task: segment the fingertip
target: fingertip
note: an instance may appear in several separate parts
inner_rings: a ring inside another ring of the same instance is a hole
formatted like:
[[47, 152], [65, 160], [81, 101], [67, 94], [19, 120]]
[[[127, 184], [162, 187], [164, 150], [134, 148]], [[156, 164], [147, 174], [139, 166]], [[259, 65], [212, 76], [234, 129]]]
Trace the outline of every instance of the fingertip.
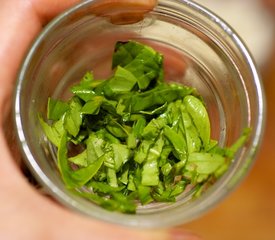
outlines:
[[99, 0], [94, 2], [91, 6], [91, 12], [92, 12], [97, 15], [101, 16], [105, 16], [109, 17], [112, 23], [117, 24], [127, 24], [137, 22], [143, 19], [145, 13], [149, 12], [150, 11], [157, 5], [157, 1], [155, 0], [138, 0], [140, 1], [132, 0]]
[[195, 234], [191, 232], [178, 228], [174, 228], [169, 231], [170, 236], [169, 240], [202, 240], [202, 238]]
[[141, 235], [135, 235], [137, 238], [132, 237], [131, 239], [134, 240], [134, 239], [139, 240], [202, 240], [202, 238], [197, 235], [193, 233], [180, 228], [170, 228], [172, 229], [168, 229], [148, 230], [140, 231]]
[[61, 0], [57, 1], [53, 0], [30, 0], [30, 2], [34, 10], [36, 15], [37, 15], [39, 20], [44, 24], [48, 22], [51, 19], [63, 11], [67, 9], [80, 2], [80, 0]]

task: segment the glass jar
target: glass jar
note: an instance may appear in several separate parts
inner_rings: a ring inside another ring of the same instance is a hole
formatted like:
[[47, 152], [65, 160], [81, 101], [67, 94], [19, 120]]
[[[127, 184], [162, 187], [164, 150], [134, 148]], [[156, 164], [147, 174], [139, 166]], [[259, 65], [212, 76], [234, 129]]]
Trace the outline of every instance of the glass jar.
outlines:
[[[263, 134], [265, 115], [265, 105], [263, 89], [253, 59], [243, 42], [230, 26], [210, 11], [199, 5], [187, 0], [160, 0], [158, 6], [146, 14], [140, 22], [125, 24], [113, 24], [108, 15], [102, 16], [95, 16], [91, 11], [94, 0], [83, 2], [68, 10], [56, 18], [46, 26], [31, 47], [27, 55], [20, 71], [15, 93], [14, 106], [14, 115], [18, 138], [25, 161], [34, 176], [43, 187], [57, 200], [69, 208], [98, 219], [127, 226], [142, 227], [148, 228], [175, 225], [190, 221], [204, 213], [213, 207], [232, 191], [241, 181], [247, 173], [255, 159]], [[251, 137], [246, 145], [238, 151], [227, 172], [203, 194], [198, 198], [193, 198], [191, 193], [179, 197], [174, 204], [157, 203], [138, 208], [137, 213], [132, 215], [108, 211], [74, 194], [66, 188], [59, 174], [56, 164], [56, 155], [44, 135], [37, 117], [39, 112], [46, 117], [46, 110], [48, 97], [68, 98], [69, 94], [68, 88], [74, 83], [80, 80], [86, 71], [92, 70], [97, 78], [103, 78], [109, 76], [110, 63], [114, 45], [117, 40], [123, 41], [129, 39], [139, 41], [151, 45], [165, 55], [167, 63], [167, 71], [179, 81], [186, 85], [195, 87], [204, 98], [210, 117], [212, 129], [212, 138], [217, 139], [222, 147], [230, 145], [241, 135], [242, 129], [249, 126], [252, 130]]]

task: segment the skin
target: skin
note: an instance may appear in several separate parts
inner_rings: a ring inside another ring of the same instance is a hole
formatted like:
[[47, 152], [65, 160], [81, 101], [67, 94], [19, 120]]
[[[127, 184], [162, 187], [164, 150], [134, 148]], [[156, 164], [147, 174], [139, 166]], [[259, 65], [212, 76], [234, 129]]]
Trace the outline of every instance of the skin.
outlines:
[[262, 0], [263, 3], [270, 12], [274, 14], [275, 17], [275, 1], [273, 0]]
[[[1, 31], [0, 40], [0, 71], [1, 75], [0, 82], [0, 140], [1, 152], [0, 165], [1, 163], [0, 174], [1, 178], [0, 185], [1, 192], [0, 196], [0, 239], [7, 240], [12, 240], [16, 239], [25, 240], [48, 239], [94, 239], [98, 240], [103, 239], [129, 239], [133, 240], [138, 239], [146, 240], [185, 239], [198, 239], [192, 235], [177, 229], [164, 229], [151, 231], [147, 230], [141, 231], [112, 225], [94, 220], [72, 212], [59, 205], [51, 199], [40, 194], [33, 186], [29, 184], [25, 177], [20, 170], [16, 161], [16, 152], [9, 147], [7, 140], [8, 131], [4, 131], [9, 128], [7, 124], [12, 124], [7, 119], [10, 112], [11, 96], [14, 86], [15, 79], [21, 62], [28, 48], [35, 37], [47, 22], [59, 13], [77, 2], [76, 0], [1, 0], [0, 5], [0, 27]], [[133, 21], [137, 20], [142, 16], [143, 12], [152, 9], [155, 5], [157, 1], [143, 0], [122, 0], [118, 1], [102, 0], [98, 2], [98, 8], [95, 10], [97, 14], [103, 13], [112, 15], [112, 20], [120, 24], [124, 21]], [[124, 9], [122, 15], [117, 15], [114, 13], [104, 12], [106, 7], [111, 4], [116, 9]], [[129, 19], [125, 13], [128, 8], [135, 12], [133, 15], [136, 19]]]

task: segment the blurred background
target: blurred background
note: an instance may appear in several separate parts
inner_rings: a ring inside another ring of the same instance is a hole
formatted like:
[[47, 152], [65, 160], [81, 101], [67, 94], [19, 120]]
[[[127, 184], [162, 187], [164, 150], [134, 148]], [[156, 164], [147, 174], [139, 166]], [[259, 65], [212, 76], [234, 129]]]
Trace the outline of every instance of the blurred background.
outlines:
[[196, 233], [206, 240], [275, 240], [275, 0], [197, 0], [197, 2], [207, 7], [228, 22], [238, 33], [247, 45], [255, 59], [262, 77], [266, 93], [267, 107], [267, 114], [266, 129], [262, 146], [260, 150], [254, 166], [240, 186], [216, 207], [202, 217], [180, 227], [184, 228]]

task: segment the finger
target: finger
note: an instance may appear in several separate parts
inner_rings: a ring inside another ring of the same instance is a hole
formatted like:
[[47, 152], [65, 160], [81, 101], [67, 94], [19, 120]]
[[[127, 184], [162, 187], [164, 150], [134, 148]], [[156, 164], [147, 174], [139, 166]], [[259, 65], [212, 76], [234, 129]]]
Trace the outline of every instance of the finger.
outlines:
[[[134, 0], [95, 0], [92, 5], [90, 9], [94, 14], [107, 16], [111, 17], [112, 21], [117, 23], [134, 22], [140, 20], [146, 12], [152, 10], [157, 3], [157, 0], [140, 0], [138, 1]], [[32, 1], [36, 11], [40, 17], [40, 19], [44, 19], [44, 21], [48, 21], [50, 19], [65, 8], [71, 5], [75, 0], [67, 1], [66, 3], [53, 0], [49, 1], [45, 0], [41, 0], [39, 1]]]
[[262, 0], [262, 1], [269, 11], [271, 11], [271, 14], [272, 12], [275, 18], [275, 1], [273, 0]]
[[[26, 50], [27, 50], [34, 38], [41, 29], [41, 28], [46, 18], [63, 10], [67, 7], [79, 1], [76, 0], [56, 1], [45, 1], [31, 0], [27, 1], [17, 0], [2, 0], [0, 10], [0, 28], [3, 34], [0, 35], [0, 63], [1, 61], [0, 70], [1, 74], [0, 85], [1, 85], [0, 92], [0, 107], [2, 111], [5, 106], [5, 111], [7, 111], [9, 104], [7, 104], [11, 99], [11, 94], [17, 72]], [[5, 116], [1, 113], [0, 124], [2, 124], [2, 120]], [[16, 8], [16, 14], [13, 13]]]
[[92, 12], [98, 15], [105, 16], [109, 16], [112, 22], [116, 24], [120, 24], [131, 23], [136, 22], [142, 19], [145, 13], [153, 9], [156, 5], [157, 4], [157, 0], [140, 0], [138, 1], [134, 0], [96, 0], [91, 9]]
[[[7, 183], [1, 183], [1, 190], [6, 193], [0, 198], [0, 210], [3, 222], [0, 219], [0, 239], [17, 239], [26, 240], [47, 239], [56, 240], [63, 239], [70, 240], [81, 239], [104, 240], [116, 240], [120, 239], [141, 240], [198, 240], [199, 238], [192, 234], [181, 229], [167, 229], [145, 230], [130, 228], [103, 222], [82, 216], [59, 206], [49, 199], [40, 195], [33, 189], [23, 181], [14, 182], [12, 177]], [[14, 232], [14, 226], [18, 227]], [[1, 142], [1, 133], [0, 135], [0, 144]]]
[[59, 1], [53, 0], [30, 0], [32, 10], [37, 17], [40, 23], [44, 24], [51, 20], [54, 17], [66, 9], [67, 9], [74, 5], [75, 4], [80, 2], [80, 0], [63, 0]]
[[[90, 235], [91, 231], [91, 220], [87, 221], [85, 218], [81, 218], [77, 215], [66, 212], [60, 220], [67, 230], [66, 235], [71, 237], [68, 239], [85, 239], [108, 240], [126, 239], [137, 240], [197, 240], [201, 239], [197, 236], [185, 231], [180, 228], [174, 229], [163, 229], [149, 230], [143, 229], [142, 231], [131, 228], [127, 228], [122, 226], [109, 224], [96, 221], [93, 222], [92, 236]], [[64, 239], [64, 227], [63, 229], [55, 225], [53, 228], [56, 228], [56, 231], [53, 231], [54, 235], [53, 239]], [[62, 214], [58, 214], [56, 217], [58, 218]], [[78, 228], [74, 227], [78, 225]]]

